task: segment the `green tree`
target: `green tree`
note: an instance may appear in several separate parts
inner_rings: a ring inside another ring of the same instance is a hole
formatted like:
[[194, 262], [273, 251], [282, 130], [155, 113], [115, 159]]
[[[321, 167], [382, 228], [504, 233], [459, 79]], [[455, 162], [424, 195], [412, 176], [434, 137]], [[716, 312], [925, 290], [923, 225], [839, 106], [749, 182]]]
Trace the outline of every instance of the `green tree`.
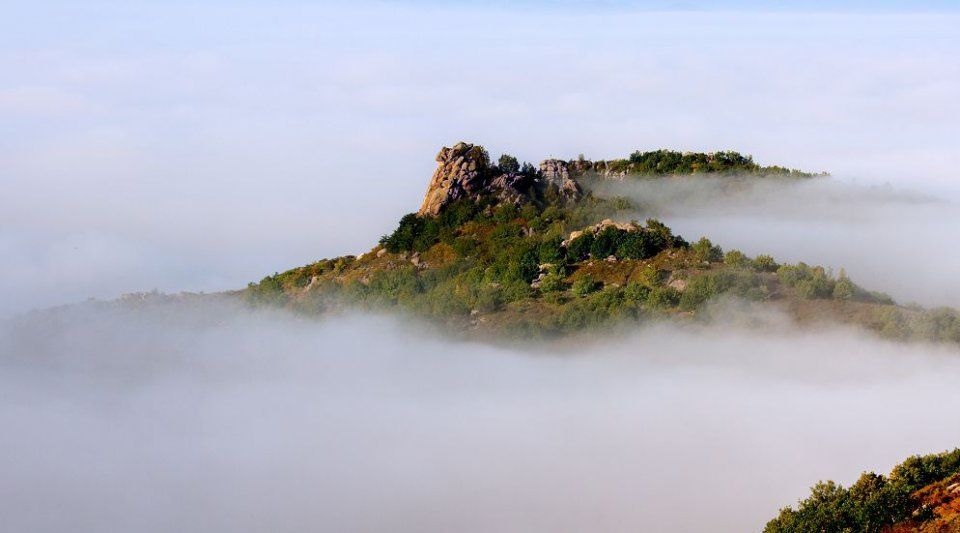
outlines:
[[501, 172], [506, 173], [518, 173], [520, 169], [520, 165], [516, 157], [508, 154], [504, 154], [499, 157], [498, 166]]
[[690, 247], [696, 258], [704, 262], [720, 262], [723, 258], [723, 250], [719, 246], [715, 246], [708, 238], [703, 237]]
[[588, 231], [577, 237], [567, 244], [567, 258], [575, 262], [582, 261], [588, 258], [594, 241], [594, 235]]

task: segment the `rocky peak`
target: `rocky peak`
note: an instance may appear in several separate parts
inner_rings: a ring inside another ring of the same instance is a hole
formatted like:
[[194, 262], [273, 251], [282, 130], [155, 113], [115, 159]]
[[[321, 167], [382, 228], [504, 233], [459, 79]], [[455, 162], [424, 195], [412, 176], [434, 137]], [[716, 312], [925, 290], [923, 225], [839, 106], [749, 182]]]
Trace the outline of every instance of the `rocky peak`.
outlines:
[[540, 171], [512, 172], [500, 172], [497, 167], [491, 166], [488, 154], [483, 146], [460, 142], [451, 147], [442, 148], [436, 158], [438, 166], [434, 173], [419, 212], [420, 215], [437, 215], [446, 205], [465, 198], [478, 199], [491, 196], [502, 202], [519, 203], [542, 200], [547, 189], [555, 189], [556, 197], [565, 202], [578, 201], [583, 195], [581, 187], [570, 175], [566, 162], [554, 159], [545, 160], [540, 166]]
[[436, 156], [438, 166], [433, 175], [422, 205], [419, 211], [420, 214], [436, 215], [446, 205], [459, 199], [477, 195], [486, 187], [489, 173], [489, 157], [483, 146], [460, 142], [449, 148], [444, 146]]

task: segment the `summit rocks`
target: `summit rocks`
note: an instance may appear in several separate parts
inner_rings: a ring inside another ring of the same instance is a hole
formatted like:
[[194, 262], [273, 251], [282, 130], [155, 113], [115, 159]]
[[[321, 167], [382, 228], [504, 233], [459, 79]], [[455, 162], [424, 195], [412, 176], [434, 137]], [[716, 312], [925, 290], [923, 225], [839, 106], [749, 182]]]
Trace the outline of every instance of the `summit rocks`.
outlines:
[[566, 162], [558, 160], [547, 160], [540, 164], [540, 171], [514, 172], [502, 172], [498, 167], [491, 165], [488, 153], [482, 146], [460, 142], [451, 147], [443, 147], [436, 157], [438, 166], [433, 175], [418, 214], [431, 216], [439, 214], [445, 206], [462, 199], [478, 200], [485, 197], [492, 197], [499, 201], [518, 204], [533, 201], [542, 201], [548, 197], [564, 203], [578, 201], [584, 194], [579, 182], [570, 177]]

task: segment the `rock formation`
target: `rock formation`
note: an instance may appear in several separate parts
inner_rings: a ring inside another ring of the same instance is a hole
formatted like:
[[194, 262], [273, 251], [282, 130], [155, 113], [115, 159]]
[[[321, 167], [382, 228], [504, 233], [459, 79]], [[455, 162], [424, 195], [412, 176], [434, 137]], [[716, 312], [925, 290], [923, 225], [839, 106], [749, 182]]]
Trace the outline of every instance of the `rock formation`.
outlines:
[[460, 199], [478, 195], [485, 188], [489, 172], [489, 156], [482, 146], [459, 142], [451, 148], [443, 147], [435, 158], [439, 165], [434, 173], [418, 214], [436, 215], [446, 205]]
[[582, 197], [583, 192], [578, 182], [571, 177], [568, 168], [568, 163], [564, 161], [555, 159], [549, 159], [541, 162], [540, 167], [545, 185], [555, 185], [564, 199], [575, 201]]
[[590, 233], [595, 236], [600, 234], [606, 228], [610, 227], [629, 232], [638, 232], [645, 229], [634, 222], [623, 223], [619, 223], [609, 219], [605, 219], [600, 222], [584, 229], [571, 232], [567, 238], [562, 242], [562, 246], [566, 246], [575, 239], [586, 233]]
[[437, 155], [438, 167], [434, 173], [419, 212], [420, 215], [437, 215], [446, 205], [465, 198], [476, 199], [492, 197], [502, 202], [520, 203], [541, 200], [548, 190], [555, 190], [556, 199], [563, 202], [575, 202], [583, 196], [582, 189], [575, 179], [571, 178], [565, 161], [551, 159], [540, 164], [540, 172], [502, 172], [496, 167], [491, 165], [488, 154], [482, 146], [460, 142], [451, 148], [443, 147]]

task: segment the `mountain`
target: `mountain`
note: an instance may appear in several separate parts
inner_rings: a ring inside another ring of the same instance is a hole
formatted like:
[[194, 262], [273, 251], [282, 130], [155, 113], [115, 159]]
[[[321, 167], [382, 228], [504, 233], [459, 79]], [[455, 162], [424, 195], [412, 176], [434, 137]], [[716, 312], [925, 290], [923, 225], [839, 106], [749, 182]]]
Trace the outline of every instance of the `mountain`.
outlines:
[[960, 448], [950, 452], [912, 457], [895, 467], [887, 477], [867, 471], [848, 489], [832, 481], [820, 482], [811, 489], [811, 496], [792, 507], [783, 508], [777, 517], [769, 522], [764, 529], [765, 533], [841, 532], [862, 533], [945, 533], [960, 532]]
[[336, 312], [347, 308], [370, 310], [399, 309], [443, 325], [447, 331], [481, 335], [495, 332], [517, 337], [548, 337], [657, 319], [697, 322], [732, 313], [733, 306], [718, 306], [723, 301], [745, 302], [762, 315], [775, 310], [802, 324], [856, 324], [892, 338], [960, 342], [960, 316], [951, 309], [928, 310], [898, 305], [890, 297], [860, 288], [841, 271], [836, 275], [822, 267], [804, 264], [782, 265], [766, 254], [750, 258], [737, 250], [725, 251], [705, 237], [691, 243], [654, 218], [641, 223], [637, 209], [628, 199], [595, 195], [587, 185], [598, 180], [654, 179], [680, 174], [810, 179], [819, 175], [777, 167], [763, 167], [737, 152], [683, 153], [672, 151], [636, 152], [626, 159], [605, 161], [547, 159], [536, 167], [505, 154], [494, 164], [483, 146], [463, 142], [441, 149], [420, 209], [401, 218], [396, 229], [365, 254], [323, 260], [264, 278], [239, 293], [251, 305], [281, 306], [309, 314]]

